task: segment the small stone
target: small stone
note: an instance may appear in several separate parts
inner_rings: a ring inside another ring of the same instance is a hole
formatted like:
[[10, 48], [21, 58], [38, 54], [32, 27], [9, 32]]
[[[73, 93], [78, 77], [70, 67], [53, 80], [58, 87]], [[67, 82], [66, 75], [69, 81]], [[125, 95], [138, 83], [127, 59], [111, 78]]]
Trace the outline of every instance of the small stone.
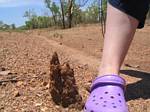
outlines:
[[61, 108], [57, 105], [55, 106], [57, 110], [58, 109]]
[[5, 107], [0, 107], [0, 110], [3, 110], [4, 108]]
[[25, 95], [23, 98], [22, 96], [22, 101], [24, 101], [28, 100], [28, 99]]
[[82, 47], [83, 48], [85, 48], [83, 44]]
[[36, 103], [35, 106], [41, 106], [43, 104], [41, 103]]
[[88, 38], [88, 40], [93, 40], [90, 38]]
[[133, 66], [136, 68], [140, 68], [140, 66], [138, 65]]
[[16, 85], [19, 86], [23, 85], [23, 81], [18, 81]]
[[7, 70], [3, 67], [2, 66], [1, 71], [5, 71]]
[[44, 112], [48, 111], [48, 108], [47, 107], [43, 107], [42, 106], [41, 111]]
[[50, 84], [49, 83], [46, 85], [46, 89], [49, 89], [50, 88]]
[[18, 90], [15, 90], [13, 94], [14, 97], [19, 97], [20, 95], [20, 94]]
[[6, 76], [4, 75], [7, 75], [11, 73], [8, 69], [8, 71], [2, 71], [1, 70], [0, 75]]
[[37, 78], [39, 77], [35, 74], [33, 74], [32, 76], [33, 78]]
[[87, 83], [85, 86], [86, 91], [90, 92], [90, 89], [91, 83]]
[[7, 85], [6, 81], [5, 83], [4, 81], [1, 85], [4, 87]]
[[47, 82], [43, 82], [42, 84], [43, 86], [47, 86], [49, 84]]
[[43, 95], [41, 94], [36, 94], [36, 96], [41, 97]]
[[139, 65], [135, 65], [125, 64], [126, 67], [136, 68], [140, 68], [140, 66]]
[[68, 112], [69, 110], [69, 108], [65, 108], [65, 111]]

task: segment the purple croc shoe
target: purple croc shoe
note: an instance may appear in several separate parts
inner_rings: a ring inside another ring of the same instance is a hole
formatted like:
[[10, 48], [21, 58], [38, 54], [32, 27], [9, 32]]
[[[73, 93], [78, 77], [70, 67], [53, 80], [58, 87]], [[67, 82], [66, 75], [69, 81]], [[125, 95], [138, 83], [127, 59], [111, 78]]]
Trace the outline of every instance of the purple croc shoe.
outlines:
[[106, 76], [98, 77], [93, 81], [91, 89], [91, 93], [86, 103], [84, 108], [84, 112], [128, 112], [128, 107], [126, 103], [124, 94], [125, 86], [125, 80], [119, 76], [117, 75], [104, 75]]

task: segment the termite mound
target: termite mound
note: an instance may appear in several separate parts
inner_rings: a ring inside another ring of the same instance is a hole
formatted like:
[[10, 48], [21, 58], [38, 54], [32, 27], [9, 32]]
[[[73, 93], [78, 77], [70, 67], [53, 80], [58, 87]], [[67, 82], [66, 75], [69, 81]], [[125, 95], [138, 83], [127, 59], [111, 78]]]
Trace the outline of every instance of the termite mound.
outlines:
[[58, 55], [55, 51], [50, 62], [50, 93], [54, 102], [58, 105], [61, 105], [66, 108], [67, 107], [71, 106], [72, 107], [78, 107], [76, 108], [81, 109], [83, 105], [82, 102], [82, 98], [79, 94], [74, 75], [74, 70], [70, 68], [70, 67], [69, 63], [65, 63], [61, 64], [60, 63], [58, 56]]

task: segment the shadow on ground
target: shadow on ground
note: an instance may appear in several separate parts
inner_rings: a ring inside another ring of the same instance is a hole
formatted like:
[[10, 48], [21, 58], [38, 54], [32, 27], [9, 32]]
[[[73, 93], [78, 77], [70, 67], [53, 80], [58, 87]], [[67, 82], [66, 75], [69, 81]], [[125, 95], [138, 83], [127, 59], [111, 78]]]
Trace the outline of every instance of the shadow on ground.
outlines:
[[141, 80], [135, 83], [134, 83], [127, 85], [126, 92], [127, 92], [126, 97], [127, 101], [134, 100], [139, 98], [148, 99], [150, 98], [150, 73], [142, 72], [143, 71], [129, 70], [121, 70], [121, 74], [122, 72], [123, 74], [128, 75], [134, 77], [141, 78]]

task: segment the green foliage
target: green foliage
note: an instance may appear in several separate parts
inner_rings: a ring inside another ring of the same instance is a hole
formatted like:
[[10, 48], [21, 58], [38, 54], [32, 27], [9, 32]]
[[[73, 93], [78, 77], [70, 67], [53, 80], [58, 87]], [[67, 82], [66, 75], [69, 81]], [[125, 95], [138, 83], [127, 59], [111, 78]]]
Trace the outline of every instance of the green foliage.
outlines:
[[41, 16], [33, 16], [29, 21], [26, 21], [25, 25], [26, 23], [26, 28], [28, 29], [32, 29], [43, 28], [47, 28], [51, 26], [52, 26], [52, 21], [51, 23], [52, 19], [51, 17]]
[[26, 11], [24, 15], [24, 17], [27, 17], [28, 19], [29, 20], [25, 22], [25, 28], [28, 29], [32, 29], [43, 28], [47, 28], [51, 26], [52, 26], [53, 23], [52, 18], [53, 17], [43, 16], [37, 16], [35, 12], [32, 10], [33, 11], [30, 10], [28, 11]]
[[13, 30], [17, 28], [16, 27], [15, 24], [12, 24], [11, 27]]
[[102, 0], [102, 9], [104, 13], [105, 14], [106, 14], [107, 6], [107, 0]]
[[54, 24], [56, 25], [60, 22], [60, 18], [61, 14], [59, 6], [57, 6], [55, 2], [52, 2], [52, 0], [46, 0], [44, 1], [45, 3], [47, 8], [51, 11], [53, 18]]
[[74, 3], [73, 12], [73, 23], [74, 25], [79, 24], [83, 22], [82, 17], [82, 11], [79, 6]]
[[92, 23], [95, 22], [93, 23], [98, 22], [99, 12], [99, 8], [97, 4], [98, 4], [96, 0], [95, 0], [89, 8], [88, 6], [87, 12], [88, 16], [87, 19], [88, 17], [88, 22]]
[[34, 10], [28, 10], [27, 12], [26, 10], [23, 17], [26, 17], [30, 19], [35, 16], [36, 16], [36, 12], [35, 14]]
[[15, 24], [11, 24], [11, 25], [6, 24], [1, 21], [0, 22], [0, 30], [12, 30], [16, 29], [16, 28]]
[[[87, 0], [67, 0], [59, 0], [60, 4], [55, 4], [57, 3], [53, 0], [44, 0], [44, 2], [46, 6], [50, 11], [51, 13], [51, 17], [43, 16], [37, 16], [35, 12], [32, 10], [26, 11], [24, 15], [24, 17], [27, 17], [28, 19], [28, 21], [26, 21], [26, 29], [46, 28], [53, 26], [60, 26], [64, 28], [74, 26], [78, 24], [96, 23], [99, 22], [100, 18], [102, 18], [102, 16], [100, 16], [100, 3], [99, 5], [100, 0], [93, 0], [93, 3], [89, 6], [83, 11], [81, 8], [81, 2], [86, 3], [89, 1]], [[108, 0], [102, 0], [102, 6], [103, 16], [105, 16], [106, 15], [107, 1]]]
[[1, 20], [0, 22], [0, 27], [4, 26], [3, 25], [3, 22]]
[[101, 7], [101, 3], [100, 5], [99, 3], [101, 0], [93, 0], [93, 3], [88, 7], [84, 11], [80, 9], [79, 5], [78, 4], [79, 9], [78, 7], [79, 10], [75, 10], [74, 12], [76, 16], [74, 16], [74, 21], [80, 21], [75, 23], [78, 23], [76, 24], [85, 23], [83, 24], [92, 23], [96, 23], [100, 22], [99, 19], [102, 18], [101, 12], [100, 8], [101, 10], [102, 9], [103, 13], [104, 18], [105, 20], [107, 9], [107, 0], [102, 0], [102, 4], [102, 8]]

